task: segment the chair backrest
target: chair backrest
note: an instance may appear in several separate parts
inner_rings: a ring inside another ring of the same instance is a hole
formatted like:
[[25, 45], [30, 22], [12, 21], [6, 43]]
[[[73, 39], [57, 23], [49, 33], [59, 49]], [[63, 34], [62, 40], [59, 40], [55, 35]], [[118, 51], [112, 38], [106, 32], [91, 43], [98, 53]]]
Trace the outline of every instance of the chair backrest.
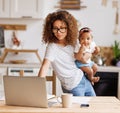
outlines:
[[46, 76], [46, 80], [50, 82], [52, 82], [52, 94], [55, 95], [56, 95], [56, 76], [53, 70], [53, 75], [51, 76]]

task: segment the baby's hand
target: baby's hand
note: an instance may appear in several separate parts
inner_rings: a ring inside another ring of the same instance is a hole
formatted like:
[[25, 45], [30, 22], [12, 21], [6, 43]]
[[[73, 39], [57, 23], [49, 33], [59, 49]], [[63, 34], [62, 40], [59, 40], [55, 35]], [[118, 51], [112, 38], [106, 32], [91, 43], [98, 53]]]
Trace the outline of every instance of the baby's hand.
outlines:
[[100, 51], [100, 48], [96, 46], [93, 54], [97, 55]]
[[81, 44], [80, 50], [83, 51], [85, 51], [86, 48], [84, 44]]

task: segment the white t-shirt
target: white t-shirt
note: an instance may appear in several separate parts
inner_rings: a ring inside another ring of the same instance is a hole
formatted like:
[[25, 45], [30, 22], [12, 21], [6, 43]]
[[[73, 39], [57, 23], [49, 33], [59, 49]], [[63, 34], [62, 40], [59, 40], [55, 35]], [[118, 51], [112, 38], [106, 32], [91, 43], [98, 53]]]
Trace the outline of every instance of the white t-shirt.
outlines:
[[91, 41], [90, 48], [88, 48], [84, 51], [86, 52], [93, 53], [95, 51], [96, 43], [93, 41], [92, 43]]
[[57, 44], [53, 43], [50, 44], [49, 43], [46, 49], [45, 58], [46, 59], [47, 59], [51, 61], [51, 64], [56, 75], [61, 82], [62, 86], [67, 89], [70, 90], [77, 86], [81, 80], [83, 75], [83, 72], [79, 69], [77, 68], [75, 64], [74, 51], [74, 47], [70, 46], [70, 45], [63, 47]]

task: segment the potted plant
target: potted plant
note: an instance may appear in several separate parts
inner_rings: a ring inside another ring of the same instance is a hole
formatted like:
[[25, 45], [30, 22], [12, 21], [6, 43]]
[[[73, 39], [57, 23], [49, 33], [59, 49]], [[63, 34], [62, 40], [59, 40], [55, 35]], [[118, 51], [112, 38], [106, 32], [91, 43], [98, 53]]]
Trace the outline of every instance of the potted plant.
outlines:
[[119, 61], [120, 63], [120, 47], [119, 49], [120, 43], [119, 42], [115, 40], [114, 43], [114, 45], [112, 45], [113, 52], [114, 58], [112, 60], [112, 65], [115, 65], [116, 66]]

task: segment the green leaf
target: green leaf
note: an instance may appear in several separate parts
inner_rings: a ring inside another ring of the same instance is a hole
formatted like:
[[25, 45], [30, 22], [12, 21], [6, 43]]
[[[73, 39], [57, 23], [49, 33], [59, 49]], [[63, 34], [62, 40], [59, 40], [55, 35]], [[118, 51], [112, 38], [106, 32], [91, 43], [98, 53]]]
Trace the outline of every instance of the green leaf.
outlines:
[[112, 46], [114, 57], [115, 59], [119, 59], [120, 57], [120, 48], [119, 47], [120, 43], [115, 40], [114, 42], [114, 46], [113, 44]]

